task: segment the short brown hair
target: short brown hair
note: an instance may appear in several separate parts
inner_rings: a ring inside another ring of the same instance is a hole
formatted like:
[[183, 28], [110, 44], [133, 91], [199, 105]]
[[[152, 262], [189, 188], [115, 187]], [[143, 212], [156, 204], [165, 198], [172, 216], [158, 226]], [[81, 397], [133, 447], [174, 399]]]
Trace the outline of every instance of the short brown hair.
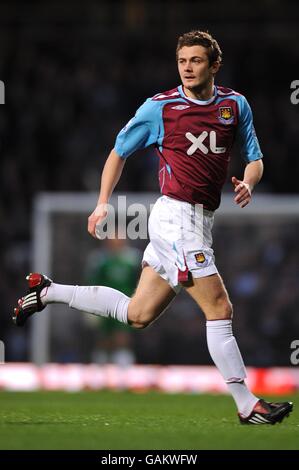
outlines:
[[188, 32], [179, 37], [176, 50], [176, 56], [178, 59], [178, 53], [181, 48], [185, 46], [189, 47], [192, 46], [199, 45], [207, 48], [208, 52], [209, 63], [210, 65], [216, 61], [220, 62], [221, 65], [222, 59], [222, 52], [217, 41], [207, 32], [195, 30]]

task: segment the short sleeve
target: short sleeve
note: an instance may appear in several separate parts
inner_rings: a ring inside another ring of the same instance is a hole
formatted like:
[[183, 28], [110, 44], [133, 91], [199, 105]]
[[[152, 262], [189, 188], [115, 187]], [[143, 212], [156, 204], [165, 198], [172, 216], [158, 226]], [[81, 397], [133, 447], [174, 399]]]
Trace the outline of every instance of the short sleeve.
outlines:
[[263, 156], [255, 131], [253, 123], [253, 117], [252, 112], [250, 106], [248, 102], [244, 96], [240, 95], [238, 100], [239, 110], [239, 121], [238, 125], [237, 138], [241, 148], [241, 154], [244, 160], [249, 163], [249, 162], [257, 160], [263, 158]]
[[149, 98], [137, 111], [135, 115], [118, 134], [116, 140], [114, 148], [119, 156], [124, 159], [137, 150], [145, 148], [157, 142], [159, 137], [161, 122], [161, 107], [160, 103]]

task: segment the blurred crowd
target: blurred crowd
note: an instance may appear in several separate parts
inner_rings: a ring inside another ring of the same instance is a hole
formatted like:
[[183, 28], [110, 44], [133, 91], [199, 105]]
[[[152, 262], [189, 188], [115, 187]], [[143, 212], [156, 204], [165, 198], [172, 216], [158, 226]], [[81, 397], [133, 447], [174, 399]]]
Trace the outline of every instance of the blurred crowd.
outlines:
[[[98, 188], [101, 169], [119, 131], [148, 96], [178, 86], [175, 58], [176, 41], [179, 34], [194, 28], [207, 29], [217, 38], [224, 52], [224, 65], [215, 82], [233, 88], [246, 95], [253, 108], [256, 129], [265, 157], [265, 175], [259, 191], [298, 193], [299, 161], [297, 154], [299, 106], [290, 103], [290, 83], [294, 80], [299, 57], [297, 24], [299, 8], [296, 2], [289, 2], [289, 10], [279, 1], [252, 2], [255, 7], [228, 0], [226, 12], [206, 2], [152, 2], [128, 0], [123, 2], [74, 2], [71, 9], [68, 2], [30, 2], [22, 4], [13, 1], [1, 4], [0, 33], [0, 79], [5, 83], [5, 105], [0, 105], [0, 145], [1, 161], [0, 192], [1, 241], [0, 296], [2, 303], [0, 322], [1, 339], [9, 338], [8, 360], [24, 360], [28, 355], [26, 337], [10, 325], [10, 313], [17, 297], [23, 290], [23, 276], [30, 268], [32, 259], [31, 232], [32, 205], [35, 194], [40, 191], [94, 191]], [[297, 296], [295, 285], [298, 280], [298, 245], [293, 239], [292, 254], [288, 255], [288, 239], [278, 237], [266, 251], [250, 258], [250, 266], [244, 272], [243, 257], [227, 282], [240, 300], [244, 313], [237, 320], [251, 351], [251, 363], [279, 361], [275, 353], [288, 330], [288, 322], [295, 321]], [[157, 191], [158, 187], [155, 175], [157, 163], [154, 153], [148, 150], [131, 157], [126, 165], [118, 191]], [[261, 350], [251, 344], [257, 331], [269, 346], [261, 360]], [[242, 165], [236, 154], [230, 171], [241, 177]], [[193, 331], [192, 324], [186, 323], [186, 331]], [[230, 239], [224, 256], [229, 253]]]

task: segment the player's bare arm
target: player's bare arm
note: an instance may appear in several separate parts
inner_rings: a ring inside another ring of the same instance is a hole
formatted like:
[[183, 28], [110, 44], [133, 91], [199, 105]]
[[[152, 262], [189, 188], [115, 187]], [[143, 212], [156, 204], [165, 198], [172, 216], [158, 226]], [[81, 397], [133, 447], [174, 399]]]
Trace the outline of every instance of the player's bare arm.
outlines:
[[234, 191], [236, 194], [234, 201], [242, 208], [249, 204], [251, 200], [253, 190], [256, 184], [258, 184], [262, 177], [263, 173], [263, 163], [261, 159], [259, 160], [248, 163], [245, 169], [243, 180], [239, 180], [234, 175], [232, 178], [232, 183], [234, 187]]
[[107, 205], [114, 189], [119, 180], [123, 170], [125, 164], [125, 160], [121, 159], [114, 149], [110, 153], [103, 170], [101, 180], [101, 187], [98, 202], [96, 207], [88, 219], [88, 231], [92, 236], [96, 238], [95, 230], [97, 225], [99, 225], [107, 215]]

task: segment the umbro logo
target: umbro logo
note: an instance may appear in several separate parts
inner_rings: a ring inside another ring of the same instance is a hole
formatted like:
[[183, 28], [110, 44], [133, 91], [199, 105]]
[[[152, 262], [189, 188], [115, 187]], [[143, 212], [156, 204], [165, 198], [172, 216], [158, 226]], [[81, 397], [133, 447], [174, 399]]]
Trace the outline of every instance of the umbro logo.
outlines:
[[171, 108], [172, 109], [179, 110], [183, 110], [188, 108], [191, 106], [189, 105], [178, 105]]

